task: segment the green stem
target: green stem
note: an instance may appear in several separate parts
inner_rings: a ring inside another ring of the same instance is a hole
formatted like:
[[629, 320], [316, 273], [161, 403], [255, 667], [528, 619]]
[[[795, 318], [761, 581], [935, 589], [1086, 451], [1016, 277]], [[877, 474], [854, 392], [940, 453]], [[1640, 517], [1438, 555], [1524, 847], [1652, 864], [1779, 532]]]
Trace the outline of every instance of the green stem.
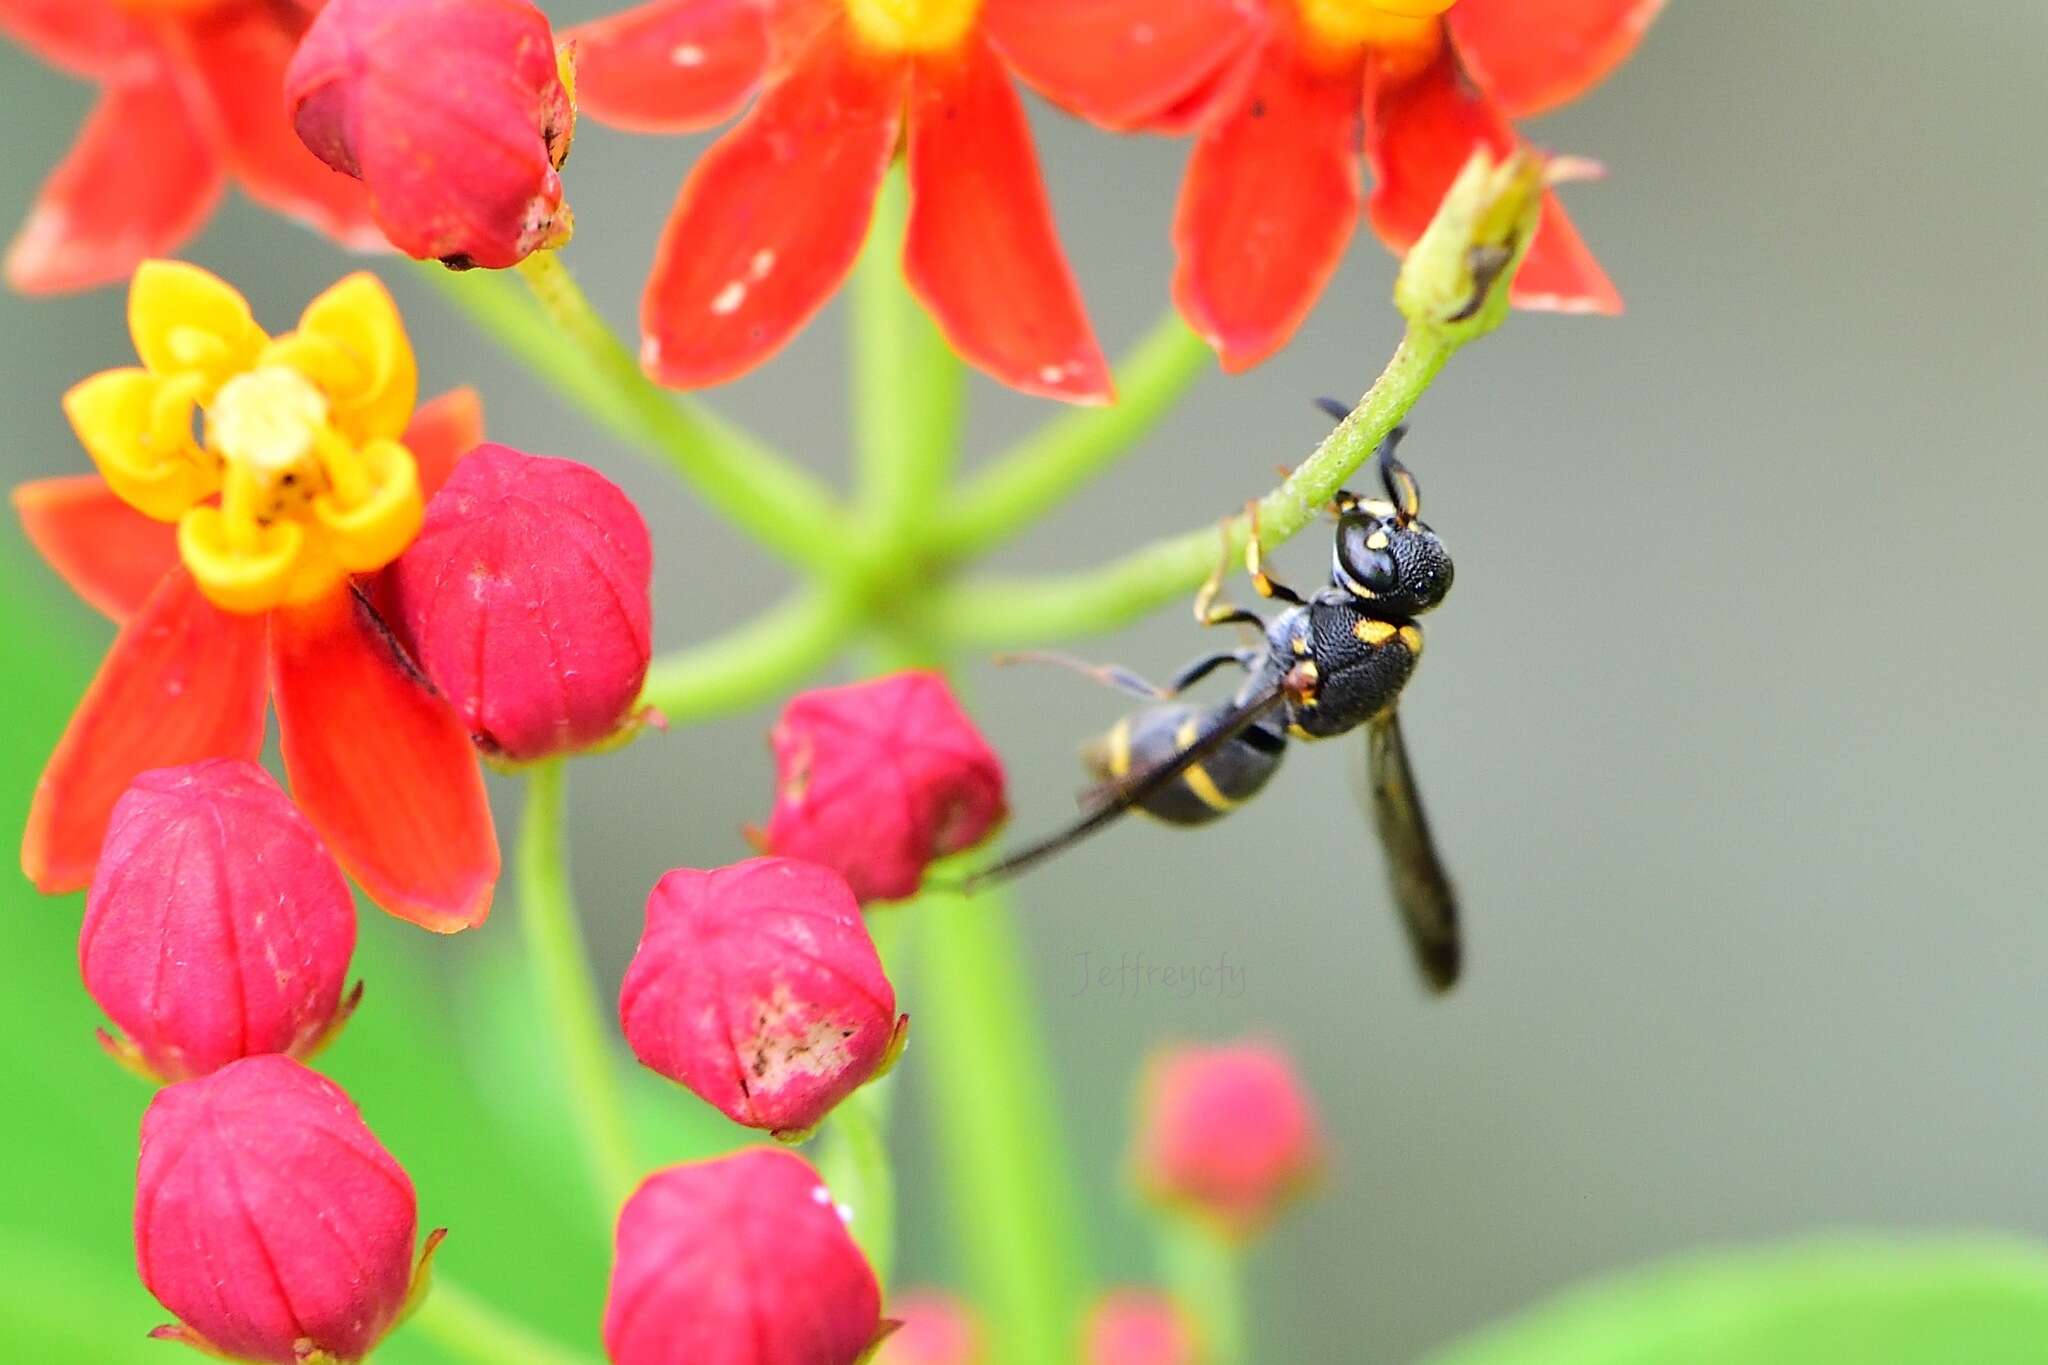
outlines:
[[1211, 349], [1170, 311], [1117, 367], [1118, 403], [1107, 407], [1067, 410], [1002, 454], [965, 486], [946, 518], [934, 528], [939, 554], [952, 560], [977, 555], [1033, 523], [1128, 451], [1168, 414], [1195, 379], [1213, 364]]
[[520, 916], [540, 1013], [558, 1049], [570, 1112], [608, 1226], [640, 1176], [606, 1024], [609, 1016], [600, 1010], [569, 879], [566, 846], [564, 761], [555, 758], [536, 765], [530, 772], [526, 807], [517, 850]]
[[435, 1282], [405, 1324], [440, 1345], [451, 1356], [474, 1365], [593, 1365], [593, 1357], [562, 1347], [504, 1315], [486, 1301], [449, 1283], [444, 1275], [436, 1271]]
[[759, 441], [722, 421], [702, 406], [660, 388], [644, 375], [636, 358], [607, 325], [553, 252], [538, 252], [518, 267], [532, 294], [530, 299], [500, 272], [474, 271], [458, 274], [432, 264], [427, 276], [481, 328], [601, 425], [676, 471], [712, 506], [755, 539], [788, 560], [822, 573], [842, 572], [838, 511], [831, 493], [820, 481]]
[[[1249, 529], [1243, 515], [1228, 520], [1222, 529], [1202, 527], [1152, 543], [1093, 569], [1075, 573], [964, 584], [932, 604], [936, 627], [957, 644], [972, 648], [1008, 648], [1119, 628], [1195, 587], [1223, 555], [1241, 554]], [[1459, 343], [1426, 328], [1411, 328], [1384, 371], [1348, 417], [1259, 505], [1262, 541], [1269, 546], [1281, 543], [1308, 525], [1429, 387]]]
[[1248, 1358], [1243, 1287], [1243, 1249], [1189, 1220], [1171, 1217], [1160, 1225], [1157, 1243], [1162, 1275], [1178, 1307], [1195, 1323], [1204, 1348], [1202, 1359], [1209, 1365], [1244, 1365]]
[[753, 706], [795, 685], [831, 659], [855, 628], [854, 609], [847, 592], [830, 585], [797, 592], [723, 636], [654, 659], [643, 689], [642, 701], [659, 709], [671, 724], [682, 725]]
[[921, 530], [950, 479], [959, 448], [965, 393], [965, 370], [931, 320], [906, 288], [899, 257], [908, 213], [907, 181], [899, 166], [885, 181], [851, 291], [853, 435], [861, 503], [859, 522], [883, 555], [896, 553]]
[[862, 1087], [840, 1103], [826, 1121], [818, 1166], [833, 1197], [852, 1211], [849, 1228], [886, 1291], [890, 1280], [895, 1242], [896, 1190], [886, 1139], [892, 1080], [886, 1077]]
[[1085, 1230], [1049, 1062], [1021, 966], [1027, 959], [1002, 892], [970, 898], [929, 889], [917, 905], [917, 1053], [930, 1068], [931, 1109], [967, 1282], [986, 1317], [999, 1365], [1070, 1365], [1092, 1276], [1084, 1264]]

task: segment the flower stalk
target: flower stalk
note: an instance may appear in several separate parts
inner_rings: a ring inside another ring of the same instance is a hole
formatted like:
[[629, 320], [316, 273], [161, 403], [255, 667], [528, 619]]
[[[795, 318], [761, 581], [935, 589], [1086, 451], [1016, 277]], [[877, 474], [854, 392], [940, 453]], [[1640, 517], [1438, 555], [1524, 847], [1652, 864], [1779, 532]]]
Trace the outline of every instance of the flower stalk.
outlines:
[[519, 914], [540, 1013], [549, 1021], [575, 1126], [606, 1226], [639, 1180], [641, 1169], [627, 1123], [620, 1083], [610, 1043], [611, 1018], [600, 1009], [569, 879], [566, 846], [566, 785], [563, 761], [554, 758], [531, 768], [517, 856]]
[[594, 1365], [593, 1358], [558, 1345], [499, 1312], [493, 1305], [453, 1283], [437, 1268], [430, 1288], [404, 1325], [436, 1343], [446, 1354], [469, 1365]]

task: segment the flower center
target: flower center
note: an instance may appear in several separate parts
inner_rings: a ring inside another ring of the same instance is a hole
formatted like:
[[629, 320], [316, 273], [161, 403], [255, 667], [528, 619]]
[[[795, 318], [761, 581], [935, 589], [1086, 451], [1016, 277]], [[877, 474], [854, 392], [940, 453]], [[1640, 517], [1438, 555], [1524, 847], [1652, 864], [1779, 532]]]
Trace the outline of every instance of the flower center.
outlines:
[[207, 412], [208, 444], [231, 466], [240, 466], [268, 484], [284, 476], [311, 473], [320, 431], [326, 425], [329, 407], [326, 397], [298, 371], [279, 365], [264, 365], [226, 380]]
[[980, 0], [845, 0], [847, 12], [854, 29], [869, 45], [887, 52], [908, 53], [943, 51], [957, 47], [971, 29], [980, 8]]
[[1393, 64], [1397, 72], [1413, 72], [1427, 65], [1441, 44], [1441, 17], [1457, 0], [1297, 0], [1300, 17], [1313, 46], [1328, 55], [1354, 57], [1363, 49]]

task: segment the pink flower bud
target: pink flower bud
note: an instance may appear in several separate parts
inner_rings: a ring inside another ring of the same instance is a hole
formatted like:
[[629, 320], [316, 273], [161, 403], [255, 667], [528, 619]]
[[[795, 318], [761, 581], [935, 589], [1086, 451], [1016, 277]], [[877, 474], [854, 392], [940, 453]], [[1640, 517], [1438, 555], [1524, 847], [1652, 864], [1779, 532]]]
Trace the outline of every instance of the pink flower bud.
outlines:
[[1083, 1365], [1200, 1365], [1205, 1358], [1192, 1325], [1168, 1297], [1150, 1290], [1124, 1289], [1110, 1292], [1094, 1307], [1084, 1326]]
[[216, 759], [141, 773], [117, 801], [90, 889], [80, 939], [80, 965], [87, 990], [126, 1038], [100, 1038], [116, 1059], [167, 1082], [207, 1073], [246, 1055], [277, 1052], [306, 1056], [326, 1040], [354, 1005], [341, 996], [357, 930], [347, 883], [308, 822], [264, 770], [243, 760]]
[[987, 1358], [980, 1324], [970, 1309], [954, 1297], [938, 1291], [924, 1290], [902, 1294], [893, 1300], [889, 1317], [899, 1324], [874, 1357], [872, 1365], [983, 1365]]
[[666, 873], [650, 894], [642, 938], [624, 979], [619, 1010], [625, 1037], [642, 1063], [686, 1087], [739, 1123], [793, 1138], [816, 1126], [840, 1100], [895, 1061], [908, 1021], [895, 1014], [895, 997], [852, 893], [839, 875], [825, 867], [786, 858], [758, 858], [713, 871], [678, 869]]
[[764, 842], [768, 851], [818, 862], [840, 870], [862, 901], [901, 899], [915, 893], [928, 863], [981, 842], [1007, 816], [1003, 767], [937, 672], [910, 671], [843, 687], [807, 691], [790, 700], [771, 736], [778, 772], [776, 802]]
[[717, 1159], [671, 1167], [649, 1177], [626, 1203], [618, 1220], [614, 1263], [603, 1325], [604, 1348], [612, 1365], [673, 1365], [677, 1362], [717, 1362], [721, 1365], [855, 1365], [882, 1334], [877, 1279], [847, 1231], [845, 1217], [811, 1166], [792, 1152], [753, 1148]]
[[575, 114], [545, 14], [522, 0], [327, 0], [307, 30], [284, 76], [285, 104], [301, 141], [331, 168], [364, 181], [378, 223], [395, 246], [418, 259], [439, 259], [454, 267], [510, 267], [535, 250], [566, 242], [572, 225], [557, 171], [569, 149]]
[[233, 1062], [210, 1075], [169, 1086], [158, 1093], [143, 1116], [134, 1228], [139, 1269], [146, 1287], [183, 1325], [160, 1328], [156, 1334], [234, 1358], [292, 1365], [317, 1351], [347, 1363], [364, 1357], [401, 1315], [414, 1283], [415, 1193], [407, 1174], [367, 1129], [349, 1098], [334, 1084], [287, 1058], [273, 1053]]
[[651, 652], [651, 550], [645, 524], [627, 495], [594, 470], [569, 460], [529, 455], [501, 445], [484, 444], [463, 458], [426, 508], [422, 531], [385, 577], [385, 603], [428, 678], [454, 706], [482, 751], [520, 762], [602, 744], [632, 722]]
[[1194, 1213], [1231, 1237], [1246, 1237], [1258, 1231], [1309, 1184], [1322, 1162], [1322, 1142], [1311, 1104], [1289, 1059], [1278, 1048], [1258, 1042], [1210, 1048], [1183, 1047], [1155, 1057], [1144, 1082], [1135, 1158], [1140, 1187], [1159, 1201]]

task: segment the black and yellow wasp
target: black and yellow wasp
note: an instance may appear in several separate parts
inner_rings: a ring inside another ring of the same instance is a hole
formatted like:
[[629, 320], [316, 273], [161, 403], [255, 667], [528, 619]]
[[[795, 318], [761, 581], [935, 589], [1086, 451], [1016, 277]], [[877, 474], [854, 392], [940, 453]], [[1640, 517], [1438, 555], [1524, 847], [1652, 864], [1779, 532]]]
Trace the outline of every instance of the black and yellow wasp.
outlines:
[[[1423, 976], [1434, 991], [1448, 990], [1460, 973], [1461, 949], [1454, 891], [1432, 841], [1397, 718], [1397, 701], [1422, 652], [1422, 634], [1414, 618], [1441, 603], [1453, 583], [1453, 563], [1435, 532], [1420, 519], [1419, 486], [1394, 453], [1406, 430], [1397, 426], [1374, 455], [1384, 500], [1339, 491], [1331, 506], [1336, 522], [1330, 584], [1306, 600], [1264, 571], [1254, 503], [1245, 565], [1259, 596], [1289, 604], [1270, 622], [1221, 598], [1229, 551], [1195, 599], [1195, 616], [1205, 625], [1243, 624], [1260, 629], [1262, 645], [1208, 654], [1189, 663], [1162, 688], [1117, 665], [1093, 665], [1061, 655], [1037, 653], [1009, 657], [1061, 665], [1156, 703], [1126, 717], [1082, 753], [1096, 784], [1081, 795], [1085, 813], [1071, 826], [1006, 856], [973, 879], [977, 885], [1013, 877], [1136, 809], [1167, 823], [1194, 827], [1215, 821], [1261, 791], [1282, 761], [1289, 738], [1317, 741], [1364, 727], [1372, 813], [1387, 857], [1392, 892]], [[1176, 699], [1186, 688], [1228, 665], [1243, 669], [1247, 679], [1229, 701], [1205, 707]]]

